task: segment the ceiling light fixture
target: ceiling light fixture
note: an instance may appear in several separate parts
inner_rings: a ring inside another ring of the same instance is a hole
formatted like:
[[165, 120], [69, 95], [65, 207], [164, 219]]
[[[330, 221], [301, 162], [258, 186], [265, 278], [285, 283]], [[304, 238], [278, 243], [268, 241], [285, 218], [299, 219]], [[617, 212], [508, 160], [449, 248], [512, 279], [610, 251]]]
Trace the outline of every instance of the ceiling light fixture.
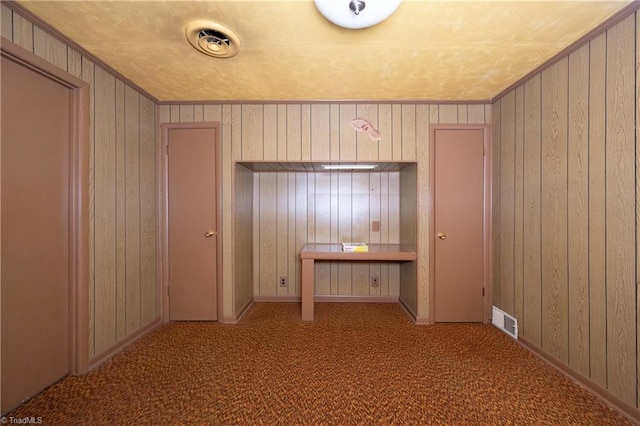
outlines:
[[377, 166], [374, 164], [331, 164], [329, 165], [321, 165], [326, 170], [370, 170], [375, 168]]
[[342, 27], [352, 29], [358, 29], [370, 27], [379, 23], [386, 19], [396, 10], [399, 5], [401, 0], [315, 0], [316, 7], [325, 18], [335, 24]]

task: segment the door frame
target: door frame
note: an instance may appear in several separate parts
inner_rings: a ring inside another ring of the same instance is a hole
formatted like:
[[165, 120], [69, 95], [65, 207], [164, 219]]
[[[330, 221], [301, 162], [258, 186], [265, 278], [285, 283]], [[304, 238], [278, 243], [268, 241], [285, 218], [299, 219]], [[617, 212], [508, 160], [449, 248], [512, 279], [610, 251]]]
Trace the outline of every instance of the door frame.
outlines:
[[0, 55], [13, 61], [66, 87], [71, 91], [69, 173], [69, 278], [69, 374], [74, 375], [86, 372], [89, 367], [89, 219], [89, 140], [90, 106], [90, 84], [2, 37], [0, 41]]
[[168, 123], [160, 123], [161, 132], [160, 145], [157, 150], [159, 157], [158, 162], [160, 166], [159, 181], [161, 206], [160, 217], [160, 236], [159, 240], [162, 247], [160, 251], [162, 258], [161, 263], [161, 290], [162, 322], [169, 322], [169, 296], [168, 292], [169, 282], [169, 260], [168, 239], [169, 235], [168, 214], [169, 205], [168, 200], [168, 145], [169, 129], [213, 129], [215, 134], [214, 148], [216, 157], [215, 184], [216, 212], [217, 218], [216, 252], [217, 322], [223, 322], [222, 310], [223, 306], [222, 263], [222, 245], [224, 234], [222, 226], [222, 193], [221, 189], [222, 179], [222, 153], [220, 139], [220, 122], [196, 122]]
[[430, 276], [429, 285], [429, 320], [430, 324], [435, 324], [435, 249], [436, 245], [435, 216], [435, 139], [437, 130], [482, 130], [484, 137], [484, 164], [483, 171], [484, 175], [483, 190], [483, 287], [485, 291], [483, 302], [483, 323], [491, 323], [492, 295], [492, 278], [493, 274], [492, 261], [492, 201], [492, 176], [491, 169], [492, 149], [491, 124], [430, 124], [430, 139], [429, 143], [430, 157], [429, 168], [430, 172], [429, 203], [429, 272]]

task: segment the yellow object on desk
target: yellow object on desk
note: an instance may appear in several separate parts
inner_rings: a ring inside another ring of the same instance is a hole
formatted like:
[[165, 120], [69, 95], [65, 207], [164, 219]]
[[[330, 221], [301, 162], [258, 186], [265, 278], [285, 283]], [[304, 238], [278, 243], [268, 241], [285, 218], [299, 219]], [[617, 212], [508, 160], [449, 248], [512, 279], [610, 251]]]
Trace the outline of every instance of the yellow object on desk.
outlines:
[[368, 247], [366, 243], [360, 242], [343, 242], [342, 244], [343, 252], [368, 252]]

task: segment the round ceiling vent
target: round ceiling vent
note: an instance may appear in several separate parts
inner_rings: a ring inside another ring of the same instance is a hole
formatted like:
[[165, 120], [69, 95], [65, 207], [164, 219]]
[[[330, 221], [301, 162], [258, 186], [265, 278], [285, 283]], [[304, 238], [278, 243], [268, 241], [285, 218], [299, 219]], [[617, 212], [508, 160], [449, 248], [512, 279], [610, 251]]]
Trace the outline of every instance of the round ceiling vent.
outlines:
[[229, 58], [238, 54], [240, 50], [241, 45], [239, 37], [232, 31], [228, 28], [218, 23], [207, 21], [196, 21], [191, 23], [186, 27], [185, 32], [186, 37], [192, 46], [202, 53], [211, 56], [221, 58]]

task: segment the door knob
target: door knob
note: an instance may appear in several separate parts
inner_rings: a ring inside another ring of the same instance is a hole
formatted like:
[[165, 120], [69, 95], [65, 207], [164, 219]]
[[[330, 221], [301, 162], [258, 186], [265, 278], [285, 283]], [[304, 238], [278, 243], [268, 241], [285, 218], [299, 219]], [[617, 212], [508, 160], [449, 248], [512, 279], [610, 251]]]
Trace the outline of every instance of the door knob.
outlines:
[[446, 238], [446, 234], [442, 232], [440, 232], [436, 235], [442, 240], [445, 240]]
[[203, 235], [207, 238], [209, 238], [216, 234], [215, 233], [214, 231], [208, 231]]

